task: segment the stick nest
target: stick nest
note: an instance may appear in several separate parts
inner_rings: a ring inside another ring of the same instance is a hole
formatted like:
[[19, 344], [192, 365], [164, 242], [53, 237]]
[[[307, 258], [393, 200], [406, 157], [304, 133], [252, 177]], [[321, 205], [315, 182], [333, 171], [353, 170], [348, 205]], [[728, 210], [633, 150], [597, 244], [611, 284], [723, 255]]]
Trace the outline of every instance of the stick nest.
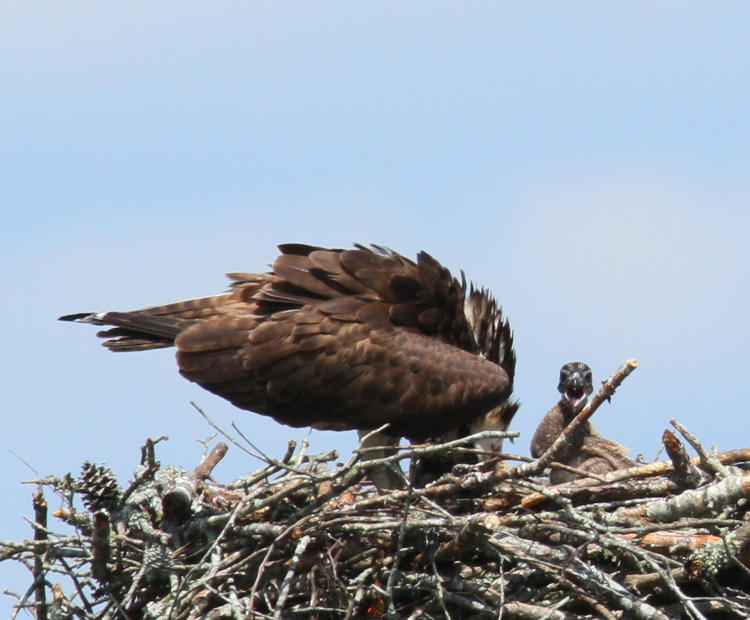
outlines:
[[[700, 455], [690, 460], [676, 436], [667, 430], [664, 441], [671, 459], [553, 487], [544, 476], [547, 459], [530, 460], [506, 455], [475, 465], [462, 465], [428, 485], [379, 494], [367, 480], [371, 468], [404, 461], [414, 464], [437, 453], [466, 457], [460, 441], [442, 446], [410, 446], [385, 460], [363, 461], [357, 452], [343, 465], [335, 452], [309, 455], [305, 444], [291, 442], [281, 459], [267, 458], [260, 468], [227, 485], [215, 482], [209, 475], [228, 448], [220, 442], [192, 472], [159, 465], [155, 456], [157, 440], [146, 440], [133, 481], [124, 490], [108, 467], [85, 463], [79, 476], [52, 477], [35, 481], [33, 539], [21, 542], [0, 541], [0, 561], [15, 560], [27, 566], [33, 580], [27, 592], [17, 594], [16, 610], [31, 609], [37, 618], [177, 618], [513, 618], [559, 620], [591, 618], [750, 618], [750, 521], [748, 510], [750, 449], [709, 455], [681, 425], [673, 423]], [[48, 526], [45, 490], [63, 498]]]

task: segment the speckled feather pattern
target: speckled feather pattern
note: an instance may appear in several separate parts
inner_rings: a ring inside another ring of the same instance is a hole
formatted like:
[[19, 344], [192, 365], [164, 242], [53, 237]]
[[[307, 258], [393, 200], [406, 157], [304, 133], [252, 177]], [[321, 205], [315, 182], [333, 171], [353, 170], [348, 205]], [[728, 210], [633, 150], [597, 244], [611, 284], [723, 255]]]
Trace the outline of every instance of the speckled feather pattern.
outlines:
[[231, 273], [232, 285], [228, 293], [127, 312], [66, 317], [114, 327], [100, 333], [110, 350], [138, 350], [175, 345], [181, 374], [241, 408], [268, 415], [287, 425], [334, 429], [372, 429], [389, 422], [389, 432], [415, 441], [438, 437], [458, 426], [467, 426], [508, 401], [512, 391], [515, 362], [512, 331], [495, 300], [485, 290], [471, 288], [468, 297], [464, 279], [459, 280], [430, 255], [422, 251], [415, 262], [385, 248], [356, 246], [353, 250], [329, 249], [299, 244], [285, 244], [268, 274]]

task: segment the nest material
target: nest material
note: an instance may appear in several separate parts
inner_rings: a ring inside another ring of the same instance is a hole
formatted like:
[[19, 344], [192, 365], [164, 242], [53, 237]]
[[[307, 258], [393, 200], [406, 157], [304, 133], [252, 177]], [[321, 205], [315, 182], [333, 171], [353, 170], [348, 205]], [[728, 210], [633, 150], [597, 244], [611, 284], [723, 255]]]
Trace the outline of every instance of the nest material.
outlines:
[[[227, 485], [212, 482], [209, 475], [228, 448], [220, 443], [191, 473], [159, 465], [155, 458], [155, 441], [147, 440], [134, 481], [122, 491], [108, 468], [87, 464], [78, 480], [68, 476], [36, 481], [34, 541], [0, 543], [0, 559], [24, 562], [34, 579], [27, 593], [19, 594], [17, 609], [32, 608], [37, 618], [213, 618], [513, 618], [561, 620], [591, 618], [750, 618], [750, 531], [746, 496], [750, 495], [750, 449], [708, 455], [691, 435], [674, 423], [700, 454], [691, 461], [673, 433], [664, 437], [671, 459], [551, 488], [543, 474], [545, 459], [515, 465], [495, 459], [473, 466], [461, 466], [427, 486], [378, 495], [366, 479], [370, 468], [407, 460], [414, 464], [438, 451], [461, 457], [461, 443], [407, 448], [387, 460], [363, 461], [356, 452], [346, 464], [336, 464], [337, 453], [310, 455], [290, 441], [286, 455]], [[53, 516], [73, 526], [73, 534], [56, 534], [48, 524], [43, 488], [51, 489], [64, 499]]]

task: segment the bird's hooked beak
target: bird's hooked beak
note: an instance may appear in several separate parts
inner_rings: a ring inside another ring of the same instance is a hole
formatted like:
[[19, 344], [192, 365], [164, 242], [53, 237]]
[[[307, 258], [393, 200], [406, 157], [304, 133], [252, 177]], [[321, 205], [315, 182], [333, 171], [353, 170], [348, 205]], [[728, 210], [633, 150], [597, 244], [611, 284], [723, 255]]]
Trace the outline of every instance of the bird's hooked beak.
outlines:
[[563, 398], [568, 401], [574, 410], [580, 410], [579, 405], [581, 410], [588, 398], [588, 393], [581, 381], [577, 381], [575, 384], [567, 385], [563, 391]]
[[573, 411], [577, 413], [585, 406], [589, 396], [593, 391], [591, 369], [585, 364], [579, 362], [566, 364], [561, 370], [558, 388], [562, 396], [562, 399], [568, 403]]

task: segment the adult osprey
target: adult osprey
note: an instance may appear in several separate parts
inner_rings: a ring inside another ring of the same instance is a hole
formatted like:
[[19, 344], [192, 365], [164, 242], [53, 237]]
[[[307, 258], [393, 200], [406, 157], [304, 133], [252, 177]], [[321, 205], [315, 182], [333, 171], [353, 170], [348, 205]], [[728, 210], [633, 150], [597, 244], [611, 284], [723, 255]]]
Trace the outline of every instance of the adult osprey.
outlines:
[[[531, 442], [531, 453], [534, 458], [540, 457], [554, 442], [563, 430], [584, 407], [593, 389], [591, 368], [586, 364], [581, 362], [571, 362], [563, 365], [560, 371], [558, 390], [561, 394], [560, 400], [545, 416], [537, 428]], [[627, 448], [616, 442], [600, 435], [587, 420], [574, 435], [570, 436], [567, 444], [557, 456], [556, 461], [589, 473], [602, 475], [608, 472], [633, 466], [637, 463], [624, 455], [628, 452]], [[570, 481], [583, 476], [554, 467], [550, 474], [550, 483], [557, 484]]]
[[[362, 435], [387, 423], [386, 436], [373, 438], [371, 445], [395, 445], [401, 436], [417, 442], [487, 429], [506, 429], [518, 406], [510, 401], [515, 367], [512, 332], [495, 299], [485, 289], [467, 288], [463, 272], [460, 281], [426, 252], [419, 252], [416, 263], [391, 250], [376, 245], [351, 250], [322, 248], [299, 244], [284, 244], [269, 273], [228, 273], [233, 283], [227, 293], [125, 312], [82, 313], [59, 317], [64, 320], [114, 326], [98, 333], [111, 351], [132, 351], [174, 346], [181, 375], [242, 408], [273, 417], [285, 425], [337, 430], [359, 429]], [[489, 442], [479, 448], [500, 451], [499, 442]], [[391, 480], [378, 485], [393, 486], [399, 481]]]

